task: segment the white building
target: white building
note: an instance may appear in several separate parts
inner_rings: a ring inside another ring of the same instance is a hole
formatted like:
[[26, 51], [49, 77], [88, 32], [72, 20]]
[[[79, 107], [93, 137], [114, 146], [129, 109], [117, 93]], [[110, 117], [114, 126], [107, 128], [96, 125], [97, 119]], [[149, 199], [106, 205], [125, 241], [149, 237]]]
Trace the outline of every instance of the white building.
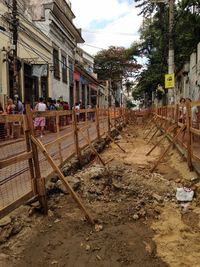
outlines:
[[27, 0], [28, 9], [31, 14], [32, 18], [37, 26], [51, 39], [53, 47], [52, 50], [52, 64], [50, 67], [52, 77], [51, 82], [52, 80], [52, 98], [56, 99], [61, 98], [64, 100], [69, 102], [70, 97], [73, 93], [73, 79], [75, 50], [77, 46], [77, 43], [83, 43], [84, 41], [81, 35], [81, 30], [76, 28], [73, 22], [75, 16], [71, 9], [71, 5], [70, 1], [60, 0]]

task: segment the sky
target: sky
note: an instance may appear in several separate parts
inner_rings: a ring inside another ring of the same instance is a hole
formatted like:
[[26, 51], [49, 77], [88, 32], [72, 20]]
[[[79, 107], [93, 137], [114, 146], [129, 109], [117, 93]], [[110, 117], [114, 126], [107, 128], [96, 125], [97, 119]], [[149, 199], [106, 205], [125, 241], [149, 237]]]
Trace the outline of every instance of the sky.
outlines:
[[142, 23], [142, 16], [138, 16], [139, 10], [135, 7], [134, 0], [70, 0], [72, 6], [72, 10], [76, 17], [73, 22], [77, 27], [82, 29], [82, 35], [85, 41], [85, 44], [80, 46], [82, 48], [87, 52], [94, 55], [102, 49], [107, 49], [110, 45], [119, 46], [129, 47], [133, 42], [139, 39], [138, 30]]

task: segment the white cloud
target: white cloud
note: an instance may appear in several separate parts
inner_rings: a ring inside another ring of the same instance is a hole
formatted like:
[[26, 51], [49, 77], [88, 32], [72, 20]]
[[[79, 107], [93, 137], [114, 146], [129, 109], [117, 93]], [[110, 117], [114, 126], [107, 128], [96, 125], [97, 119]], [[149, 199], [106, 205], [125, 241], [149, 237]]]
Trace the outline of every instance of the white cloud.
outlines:
[[[107, 48], [111, 45], [122, 46], [128, 47], [132, 43], [139, 38], [138, 30], [142, 22], [142, 17], [137, 15], [139, 12], [139, 10], [135, 8], [134, 4], [129, 4], [130, 0], [126, 0], [122, 1], [116, 0], [71, 0], [72, 6], [72, 10], [77, 18], [74, 20], [75, 26], [82, 28], [83, 32], [83, 37], [85, 41], [85, 44], [101, 48]], [[83, 44], [84, 51], [85, 50], [91, 54], [94, 54], [100, 50]]]

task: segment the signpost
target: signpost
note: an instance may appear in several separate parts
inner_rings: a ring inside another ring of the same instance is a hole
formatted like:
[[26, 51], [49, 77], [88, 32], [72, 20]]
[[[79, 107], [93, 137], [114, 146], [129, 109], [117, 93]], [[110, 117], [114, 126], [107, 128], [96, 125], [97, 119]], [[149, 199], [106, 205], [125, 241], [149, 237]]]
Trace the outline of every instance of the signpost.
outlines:
[[165, 89], [173, 89], [175, 86], [175, 78], [174, 73], [170, 74], [166, 74], [165, 77]]

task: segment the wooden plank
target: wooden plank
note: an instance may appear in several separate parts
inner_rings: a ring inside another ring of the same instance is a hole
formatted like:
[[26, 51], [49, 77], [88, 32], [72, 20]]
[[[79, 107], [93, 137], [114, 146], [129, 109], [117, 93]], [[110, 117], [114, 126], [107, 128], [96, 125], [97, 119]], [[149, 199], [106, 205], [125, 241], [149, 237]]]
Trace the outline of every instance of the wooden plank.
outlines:
[[193, 153], [192, 156], [193, 159], [200, 163], [200, 158], [196, 155]]
[[24, 138], [20, 138], [18, 139], [12, 140], [7, 142], [3, 142], [5, 143], [0, 144], [0, 148], [8, 146], [14, 144], [21, 142], [24, 142], [26, 140]]
[[150, 155], [151, 152], [165, 139], [165, 136], [166, 138], [168, 134], [178, 126], [173, 125], [169, 127], [164, 135], [152, 148], [146, 155], [146, 156]]
[[27, 160], [33, 157], [33, 155], [31, 151], [30, 152], [26, 152], [22, 154], [18, 155], [14, 157], [9, 158], [4, 160], [0, 160], [0, 169], [4, 168], [9, 166], [20, 162], [23, 161]]
[[196, 102], [191, 102], [191, 106], [193, 107], [194, 106], [200, 106], [200, 101], [194, 101]]
[[32, 191], [29, 192], [18, 199], [14, 202], [5, 207], [0, 210], [0, 219], [2, 218], [23, 204], [28, 200], [35, 196], [34, 192]]
[[100, 138], [100, 130], [99, 117], [99, 112], [98, 108], [95, 109], [96, 117], [96, 126], [97, 136], [99, 140]]
[[192, 134], [190, 130], [191, 126], [192, 126], [191, 113], [191, 106], [190, 101], [187, 100], [186, 103], [186, 117], [187, 131], [186, 129], [188, 137], [187, 140], [187, 160], [188, 166], [191, 172], [193, 170], [192, 159], [191, 155], [193, 154], [192, 149]]
[[150, 171], [151, 172], [153, 172], [160, 162], [164, 157], [167, 153], [173, 144], [176, 142], [179, 135], [181, 133], [185, 130], [186, 126], [185, 125], [180, 129], [179, 129], [178, 133], [176, 135], [172, 140], [172, 144], [171, 142], [159, 158]]
[[33, 116], [33, 118], [40, 117], [54, 117], [59, 116], [57, 117], [68, 115], [72, 115], [72, 111], [66, 110], [63, 110], [59, 111], [46, 111], [42, 112], [40, 111], [36, 111], [32, 112]]
[[57, 167], [52, 158], [46, 150], [44, 146], [41, 142], [41, 141], [37, 139], [33, 136], [31, 136], [32, 141], [34, 142], [46, 158], [49, 163], [54, 170], [55, 172], [59, 177], [63, 184], [71, 195], [72, 197], [78, 205], [79, 207], [83, 212], [88, 221], [92, 224], [94, 224], [94, 220], [93, 219], [89, 213], [83, 205], [76, 193], [74, 191], [70, 184], [69, 184], [67, 180], [64, 176], [60, 169]]
[[16, 122], [22, 122], [23, 120], [23, 115], [16, 115], [12, 114], [14, 115], [10, 114], [12, 115], [0, 115], [0, 123]]
[[[31, 140], [31, 146], [33, 154], [34, 170], [35, 174], [35, 178], [33, 181], [37, 195], [40, 192], [45, 191], [45, 188], [43, 188], [43, 190], [37, 188], [37, 186], [41, 183], [37, 182], [38, 179], [42, 179], [40, 169], [39, 158], [38, 154], [37, 145]], [[33, 122], [33, 114], [31, 110], [30, 105], [26, 105], [26, 109], [27, 121], [30, 133], [30, 136], [34, 136], [35, 134]], [[38, 196], [40, 204], [43, 209], [44, 214], [48, 214], [48, 210], [46, 194], [43, 194]], [[41, 184], [42, 186], [42, 183]]]
[[196, 129], [192, 127], [190, 127], [191, 134], [192, 133], [196, 135], [200, 136], [200, 130], [198, 129]]
[[108, 138], [116, 145], [118, 146], [118, 147], [122, 152], [126, 153], [126, 152], [114, 139], [107, 133]]
[[96, 150], [92, 144], [91, 139], [90, 141], [89, 137], [87, 137], [84, 133], [82, 129], [79, 129], [79, 131], [82, 135], [87, 141], [89, 146], [90, 146], [91, 149], [99, 159], [102, 165], [105, 166], [106, 164], [105, 163], [98, 152]]

